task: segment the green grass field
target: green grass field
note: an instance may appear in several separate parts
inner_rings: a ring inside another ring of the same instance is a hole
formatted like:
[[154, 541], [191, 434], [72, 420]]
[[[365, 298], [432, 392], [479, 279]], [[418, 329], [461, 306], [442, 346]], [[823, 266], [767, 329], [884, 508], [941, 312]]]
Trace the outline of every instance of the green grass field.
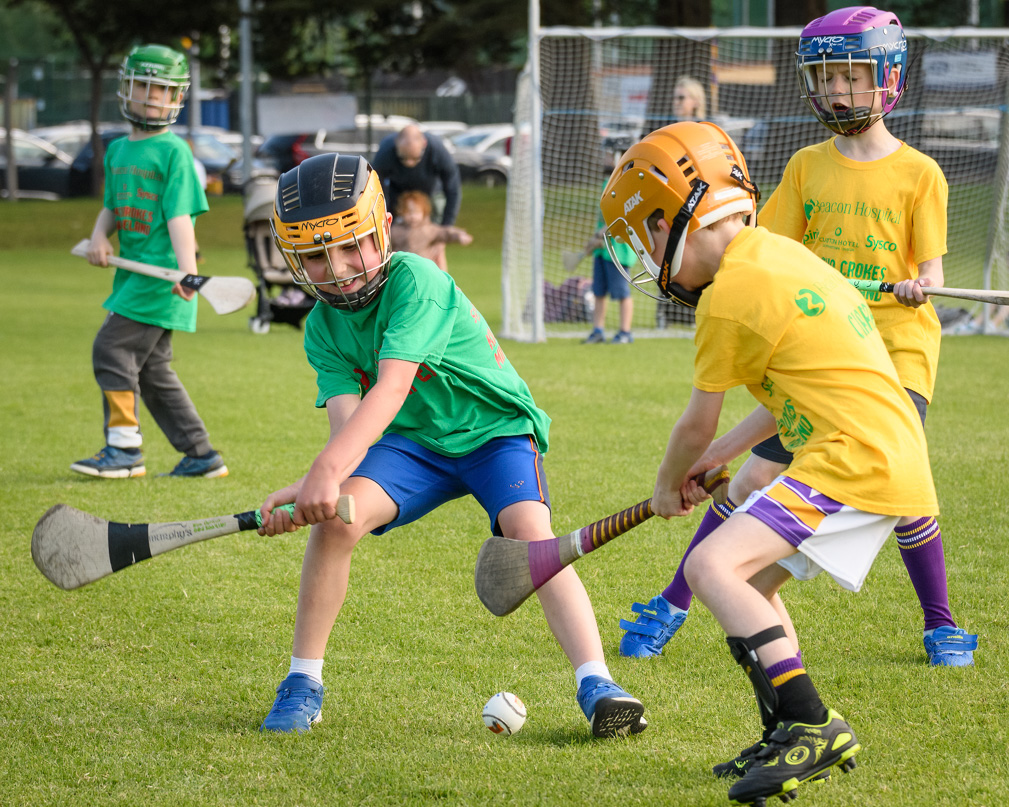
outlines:
[[[304, 473], [328, 434], [325, 415], [314, 407], [314, 381], [295, 329], [282, 325], [259, 337], [246, 328], [252, 310], [221, 318], [201, 302], [199, 333], [175, 336], [176, 366], [232, 471], [224, 480], [159, 479], [179, 458], [145, 412], [147, 478], [91, 481], [67, 468], [102, 445], [100, 396], [92, 375], [90, 351], [112, 275], [67, 253], [91, 229], [96, 202], [0, 203], [0, 279], [3, 283], [0, 487], [5, 515], [0, 533], [0, 805], [726, 805], [726, 785], [708, 771], [757, 737], [756, 709], [747, 679], [732, 661], [717, 624], [700, 604], [662, 659], [635, 663], [618, 657], [618, 620], [664, 587], [700, 518], [647, 523], [577, 565], [592, 598], [613, 675], [645, 703], [651, 727], [636, 738], [594, 742], [574, 698], [574, 679], [534, 599], [503, 620], [486, 613], [473, 592], [473, 564], [489, 525], [476, 502], [462, 499], [391, 535], [363, 540], [357, 551], [348, 601], [327, 647], [325, 719], [308, 736], [262, 736], [256, 731], [288, 666], [305, 531], [270, 540], [249, 532], [189, 546], [70, 593], [54, 587], [35, 570], [29, 549], [33, 525], [57, 501], [115, 521], [167, 521], [241, 512]], [[850, 719], [863, 745], [856, 772], [800, 790], [799, 805], [1000, 805], [1009, 797], [1009, 656], [1006, 547], [1009, 343], [994, 337], [947, 338], [927, 433], [940, 498], [952, 603], [961, 624], [982, 636], [975, 669], [929, 669], [922, 650], [920, 609], [893, 542], [883, 549], [860, 595], [852, 595], [823, 578], [785, 588], [809, 670], [826, 701]], [[650, 339], [628, 346], [584, 346], [571, 339], [504, 347], [553, 421], [547, 466], [558, 534], [649, 496], [669, 431], [689, 394], [693, 348], [688, 339]], [[504, 192], [467, 187], [460, 221], [478, 240], [448, 253], [453, 274], [494, 326], [500, 322], [500, 248]], [[197, 227], [209, 274], [247, 274], [238, 198], [217, 198]], [[482, 726], [480, 707], [499, 689], [517, 693], [530, 709], [526, 727], [511, 739], [496, 738]], [[752, 408], [744, 391], [728, 395], [723, 430]]]

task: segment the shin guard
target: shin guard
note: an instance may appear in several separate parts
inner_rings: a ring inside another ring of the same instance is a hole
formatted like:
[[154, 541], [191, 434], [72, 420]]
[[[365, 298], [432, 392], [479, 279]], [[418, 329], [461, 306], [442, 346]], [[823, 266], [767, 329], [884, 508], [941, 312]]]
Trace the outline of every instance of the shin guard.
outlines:
[[746, 673], [749, 678], [754, 690], [762, 723], [767, 728], [773, 728], [778, 707], [778, 695], [765, 668], [757, 656], [756, 649], [778, 639], [787, 638], [782, 626], [778, 625], [746, 638], [729, 636], [726, 640], [733, 657]]

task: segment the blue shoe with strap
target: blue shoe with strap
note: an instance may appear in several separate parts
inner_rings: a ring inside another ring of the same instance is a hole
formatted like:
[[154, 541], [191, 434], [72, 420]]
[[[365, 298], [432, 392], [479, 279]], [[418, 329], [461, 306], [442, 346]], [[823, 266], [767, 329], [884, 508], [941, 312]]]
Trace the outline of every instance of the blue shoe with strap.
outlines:
[[92, 457], [73, 463], [70, 467], [72, 471], [91, 476], [105, 478], [126, 478], [144, 476], [146, 472], [142, 453], [139, 448], [133, 448], [125, 449], [107, 445]]
[[321, 710], [324, 692], [324, 686], [302, 673], [291, 673], [283, 680], [276, 690], [277, 696], [273, 705], [260, 727], [261, 732], [267, 731], [288, 733], [292, 732], [303, 733], [309, 731], [313, 725], [321, 720], [322, 716]]
[[642, 717], [644, 708], [640, 701], [630, 695], [611, 680], [598, 676], [586, 676], [579, 687], [577, 694], [578, 703], [589, 722], [594, 736], [599, 737], [623, 736], [640, 733], [647, 727], [647, 721]]
[[593, 328], [587, 338], [583, 340], [583, 344], [600, 344], [606, 342], [604, 332], [601, 328]]
[[636, 658], [654, 657], [661, 655], [663, 647], [673, 636], [684, 622], [688, 614], [686, 610], [676, 609], [659, 594], [646, 605], [639, 603], [632, 604], [631, 610], [639, 615], [634, 622], [622, 619], [619, 624], [626, 632], [620, 642], [620, 652], [622, 656]]
[[956, 667], [973, 666], [973, 652], [978, 648], [978, 636], [968, 633], [960, 628], [952, 626], [941, 626], [931, 631], [926, 631], [923, 639], [926, 652], [931, 666], [947, 666]]
[[227, 476], [228, 470], [219, 452], [213, 450], [199, 457], [184, 456], [171, 472], [161, 476], [178, 477], [198, 477], [211, 478]]

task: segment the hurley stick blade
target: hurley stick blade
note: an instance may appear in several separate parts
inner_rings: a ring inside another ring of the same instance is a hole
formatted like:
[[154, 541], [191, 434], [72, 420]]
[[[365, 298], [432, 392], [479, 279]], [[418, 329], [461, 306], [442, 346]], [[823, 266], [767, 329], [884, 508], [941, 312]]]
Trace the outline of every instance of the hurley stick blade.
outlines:
[[[177, 282], [200, 293], [218, 314], [232, 313], [240, 310], [247, 305], [255, 294], [255, 287], [250, 279], [241, 277], [194, 275], [174, 269], [152, 265], [111, 255], [107, 259], [109, 265], [140, 274], [165, 280], [173, 283]], [[90, 245], [89, 239], [83, 239], [71, 249], [71, 254], [80, 257], [87, 258]]]
[[[475, 571], [475, 585], [479, 599], [495, 616], [504, 616], [518, 608], [526, 599], [568, 565], [653, 516], [649, 499], [563, 536], [547, 540], [530, 542], [494, 536], [484, 542], [478, 555]], [[724, 465], [707, 472], [699, 482], [717, 503], [726, 502], [729, 477], [728, 468]]]
[[[58, 504], [48, 510], [38, 522], [33, 532], [31, 544], [32, 558], [40, 572], [53, 583], [64, 590], [73, 590], [146, 559], [193, 543], [242, 531], [256, 529], [263, 524], [259, 510], [196, 520], [146, 524], [110, 522], [64, 504]], [[346, 523], [352, 523], [355, 515], [354, 498], [344, 494], [338, 501], [337, 514]], [[283, 509], [292, 512], [295, 505], [284, 505]]]
[[566, 272], [570, 273], [574, 272], [580, 262], [586, 257], [587, 253], [585, 252], [566, 252], [562, 254], [562, 261]]
[[255, 294], [255, 285], [247, 278], [224, 276], [212, 276], [186, 274], [178, 281], [185, 287], [195, 289], [208, 302], [217, 314], [227, 314], [236, 312], [244, 308], [252, 299]]

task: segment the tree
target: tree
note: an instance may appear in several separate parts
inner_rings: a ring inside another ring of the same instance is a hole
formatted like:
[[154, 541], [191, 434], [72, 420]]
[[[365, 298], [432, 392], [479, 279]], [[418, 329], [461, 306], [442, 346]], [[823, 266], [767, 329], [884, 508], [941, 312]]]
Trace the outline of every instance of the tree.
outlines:
[[181, 37], [203, 32], [216, 32], [221, 19], [238, 19], [237, 0], [204, 0], [199, 4], [184, 4], [167, 0], [118, 0], [113, 4], [100, 0], [0, 0], [0, 5], [40, 9], [40, 18], [59, 22], [73, 42], [81, 61], [90, 74], [90, 117], [95, 169], [92, 173], [92, 190], [95, 195], [101, 194], [103, 177], [101, 169], [103, 153], [102, 144], [97, 132], [100, 112], [103, 73], [117, 66], [133, 44], [156, 42], [178, 47]]

